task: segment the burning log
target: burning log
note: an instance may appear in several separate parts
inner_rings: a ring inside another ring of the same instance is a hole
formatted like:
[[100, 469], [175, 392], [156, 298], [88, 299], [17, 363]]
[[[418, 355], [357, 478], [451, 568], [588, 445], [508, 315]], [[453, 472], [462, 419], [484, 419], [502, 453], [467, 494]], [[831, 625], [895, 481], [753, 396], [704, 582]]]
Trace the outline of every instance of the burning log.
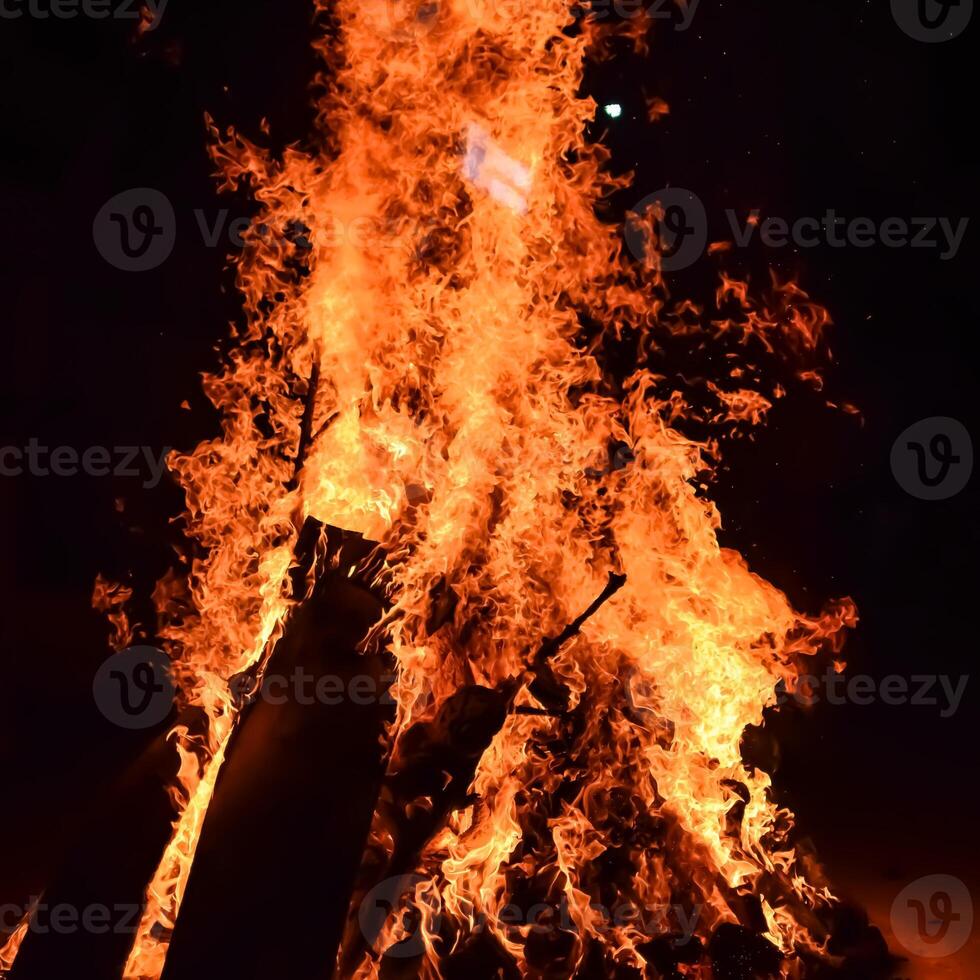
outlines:
[[[196, 860], [169, 951], [164, 977], [285, 975], [296, 980], [320, 978], [340, 940], [350, 893], [374, 810], [383, 771], [381, 736], [392, 709], [385, 695], [391, 666], [383, 655], [363, 655], [357, 649], [364, 634], [382, 613], [382, 602], [351, 573], [373, 548], [372, 544], [330, 528], [329, 571], [320, 575], [314, 594], [296, 610], [267, 664], [264, 689], [241, 694], [247, 701], [202, 831]], [[372, 696], [353, 700], [347, 696], [313, 697], [314, 681], [332, 680], [331, 691], [370, 690]], [[308, 697], [300, 687], [267, 683], [301, 676], [310, 679]], [[256, 931], [279, 940], [257, 943]]]
[[147, 745], [141, 755], [101, 792], [94, 807], [73, 813], [78, 844], [61, 863], [40, 897], [41, 907], [32, 911], [32, 928], [26, 929], [23, 944], [9, 972], [0, 974], [13, 980], [50, 980], [55, 977], [101, 980], [119, 976], [140, 914], [146, 882], [167, 839], [172, 808], [164, 787], [173, 783], [177, 769], [172, 747], [162, 734]]
[[[409, 875], [418, 864], [422, 851], [444, 824], [449, 814], [473, 803], [476, 798], [468, 792], [481, 759], [511, 712], [527, 713], [527, 706], [514, 707], [514, 699], [526, 680], [518, 676], [491, 689], [476, 685], [464, 686], [440, 705], [434, 719], [418, 722], [404, 733], [398, 745], [398, 757], [391, 762], [379, 799], [379, 810], [395, 835], [395, 848], [389, 860], [371, 867], [371, 875], [359, 881], [344, 947], [346, 952], [338, 966], [341, 976], [347, 974], [375, 938], [363, 936], [356, 909], [362, 898], [384, 878], [397, 878]], [[563, 645], [580, 634], [582, 625], [625, 585], [626, 575], [610, 573], [607, 585], [587, 609], [553, 637], [545, 638], [529, 661], [530, 690], [540, 702], [560, 713], [567, 709], [569, 695], [547, 666]], [[500, 949], [487, 962], [503, 956]]]

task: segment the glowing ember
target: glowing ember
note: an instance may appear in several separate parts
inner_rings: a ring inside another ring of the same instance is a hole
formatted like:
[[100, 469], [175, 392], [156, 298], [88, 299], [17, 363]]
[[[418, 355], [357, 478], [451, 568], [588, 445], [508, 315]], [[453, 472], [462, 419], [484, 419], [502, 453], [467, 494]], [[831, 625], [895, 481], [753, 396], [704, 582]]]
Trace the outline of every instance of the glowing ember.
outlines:
[[[384, 558], [377, 577], [391, 604], [367, 643], [387, 647], [398, 668], [388, 770], [340, 958], [342, 976], [378, 976], [377, 952], [400, 938], [395, 916], [373, 949], [357, 928], [357, 902], [382, 878], [414, 875], [407, 899], [421, 917], [425, 977], [478, 941], [522, 975], [614, 974], [618, 968], [646, 968], [652, 936], [634, 920], [608, 922], [592, 906], [695, 909], [693, 955], [726, 925], [748, 927], [786, 953], [783, 975], [798, 975], [798, 956], [817, 955], [826, 938], [814, 911], [831, 897], [808, 881], [789, 840], [792, 816], [771, 802], [768, 775], [743, 763], [740, 744], [746, 725], [760, 725], [781, 681], [792, 687], [801, 659], [840, 642], [855, 613], [847, 601], [816, 617], [802, 615], [717, 539], [720, 516], [702, 491], [719, 445], [682, 436], [678, 424], [696, 415], [685, 397], [643, 365], [661, 330], [697, 344], [737, 338], [739, 348], [812, 355], [828, 318], [794, 284], [776, 283], [769, 300], [755, 303], [746, 283], [724, 278], [713, 312], [669, 300], [653, 254], [643, 267], [623, 256], [619, 227], [596, 216], [611, 191], [626, 184], [603, 173], [606, 151], [584, 139], [597, 105], [579, 94], [584, 60], [599, 55], [612, 24], [573, 23], [570, 5], [554, 0], [523, 6], [455, 2], [409, 9], [339, 0], [340, 37], [321, 44], [335, 72], [309, 146], [274, 159], [237, 135], [215, 136], [215, 156], [229, 185], [250, 181], [268, 226], [296, 234], [255, 237], [241, 258], [238, 276], [249, 324], [205, 389], [224, 417], [220, 436], [169, 462], [186, 493], [189, 565], [157, 586], [158, 632], [173, 658], [184, 710], [171, 736], [181, 760], [174, 834], [147, 894], [148, 908], [126, 967], [127, 978], [159, 978], [210, 798], [238, 715], [228, 684], [247, 670], [259, 675], [295, 601], [290, 578], [298, 532], [308, 518], [379, 541]], [[761, 422], [777, 392], [756, 392], [732, 355], [710, 388], [722, 408], [706, 424]], [[456, 747], [458, 765], [418, 782], [420, 733], [436, 732], [453, 716], [482, 737]], [[535, 903], [568, 910], [557, 943], [544, 944], [506, 909]], [[626, 379], [607, 366], [604, 349], [629, 335], [643, 357]], [[366, 220], [379, 232], [369, 246], [346, 235], [325, 245], [317, 231]]]

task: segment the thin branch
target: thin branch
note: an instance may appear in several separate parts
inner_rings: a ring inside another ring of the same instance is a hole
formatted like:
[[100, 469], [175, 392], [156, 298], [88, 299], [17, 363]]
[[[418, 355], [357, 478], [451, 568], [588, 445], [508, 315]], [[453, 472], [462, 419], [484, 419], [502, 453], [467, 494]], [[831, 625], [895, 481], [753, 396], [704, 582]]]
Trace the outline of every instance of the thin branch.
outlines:
[[533, 663], [537, 666], [543, 665], [558, 652], [559, 648], [570, 639], [579, 634], [584, 623], [600, 609], [602, 605], [606, 602], [624, 586], [627, 580], [627, 576], [611, 572], [607, 583], [601, 594], [595, 599], [583, 613], [564, 628], [558, 636], [544, 640], [535, 655]]
[[315, 347], [313, 353], [313, 359], [311, 373], [308, 382], [308, 389], [300, 429], [300, 437], [295, 458], [293, 474], [287, 486], [287, 490], [291, 492], [297, 488], [300, 474], [305, 463], [306, 457], [313, 440], [312, 429], [320, 377], [320, 366], [319, 349]]

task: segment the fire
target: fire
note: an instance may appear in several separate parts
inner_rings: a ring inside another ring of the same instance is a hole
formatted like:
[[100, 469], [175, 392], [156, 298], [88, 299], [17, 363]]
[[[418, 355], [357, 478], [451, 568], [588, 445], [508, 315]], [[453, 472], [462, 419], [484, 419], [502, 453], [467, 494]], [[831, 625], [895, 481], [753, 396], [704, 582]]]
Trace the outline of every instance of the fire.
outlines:
[[23, 916], [4, 944], [0, 949], [0, 975], [5, 977], [12, 967], [29, 928], [31, 913], [29, 909]]
[[[305, 591], [291, 584], [299, 530], [310, 520], [355, 531], [380, 544], [387, 612], [365, 643], [387, 647], [397, 666], [387, 774], [339, 963], [341, 975], [379, 976], [378, 952], [408, 926], [394, 921], [373, 950], [357, 932], [356, 902], [382, 877], [416, 876], [408, 896], [424, 938], [422, 976], [441, 976], [443, 963], [476, 941], [490, 942], [521, 975], [539, 975], [552, 959], [562, 975], [644, 966], [650, 936], [637, 921], [603, 922], [594, 905], [700, 909], [694, 934], [705, 943], [722, 923], [747, 925], [746, 901], [757, 903], [761, 933], [785, 955], [783, 975], [799, 975], [800, 956], [818, 955], [827, 938], [814, 911], [832, 900], [822, 883], [809, 881], [791, 843], [792, 816], [772, 801], [768, 775], [743, 763], [740, 740], [808, 657], [827, 647], [836, 654], [855, 611], [846, 599], [817, 616], [803, 615], [718, 539], [721, 516], [703, 490], [720, 450], [718, 438], [682, 435], [684, 418], [744, 426], [761, 422], [782, 390], [756, 391], [754, 367], [731, 359], [709, 386], [719, 408], [702, 414], [646, 362], [662, 331], [696, 344], [733, 341], [737, 352], [815, 354], [828, 318], [795, 284], [778, 282], [758, 301], [748, 283], [724, 276], [711, 311], [670, 297], [653, 251], [645, 264], [625, 257], [620, 228], [603, 217], [610, 194], [627, 182], [607, 175], [605, 150], [584, 137], [597, 106], [579, 94], [584, 62], [610, 49], [613, 25], [575, 17], [564, 0], [503, 4], [466, 0], [427, 5], [405, 0], [342, 0], [330, 11], [340, 29], [319, 44], [330, 69], [309, 145], [274, 157], [235, 133], [213, 130], [214, 155], [227, 187], [250, 187], [274, 235], [254, 233], [237, 269], [247, 321], [205, 389], [223, 417], [220, 435], [169, 462], [186, 495], [184, 565], [157, 588], [158, 634], [173, 659], [182, 716], [170, 736], [181, 758], [173, 836], [147, 893], [147, 910], [124, 973], [130, 979], [160, 977], [210, 798], [239, 714], [228, 685], [246, 671], [257, 677]], [[418, 736], [477, 704], [486, 734], [422, 795], [411, 791]], [[558, 946], [542, 946], [533, 930], [504, 912], [516, 902], [567, 909]], [[414, 848], [400, 845], [401, 822], [419, 809], [427, 814], [425, 842]], [[629, 341], [639, 353], [631, 374], [611, 368], [605, 347]], [[99, 600], [118, 617], [116, 597], [103, 585]]]

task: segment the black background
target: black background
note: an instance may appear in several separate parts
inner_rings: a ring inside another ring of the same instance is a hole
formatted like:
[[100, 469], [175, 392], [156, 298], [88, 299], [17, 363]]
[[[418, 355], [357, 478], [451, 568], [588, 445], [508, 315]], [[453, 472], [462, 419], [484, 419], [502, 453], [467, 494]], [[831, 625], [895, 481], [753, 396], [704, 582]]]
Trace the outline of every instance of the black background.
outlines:
[[[206, 247], [193, 211], [247, 213], [216, 194], [205, 149], [204, 111], [254, 137], [267, 116], [275, 146], [302, 138], [310, 124], [307, 84], [315, 69], [309, 9], [301, 0], [254, 2], [171, 0], [156, 31], [137, 42], [132, 21], [0, 19], [3, 376], [0, 445], [25, 446], [32, 436], [47, 446], [190, 446], [215, 430], [198, 378], [237, 311], [223, 245]], [[734, 448], [715, 492], [725, 519], [723, 537], [802, 608], [815, 612], [828, 597], [851, 595], [862, 619], [846, 650], [851, 673], [969, 675], [974, 658], [978, 524], [974, 483], [951, 501], [914, 500], [897, 485], [888, 466], [892, 442], [905, 427], [926, 416], [952, 416], [977, 435], [975, 231], [971, 226], [959, 255], [944, 262], [935, 250], [868, 248], [754, 251], [736, 261], [790, 271], [832, 313], [834, 362], [825, 392], [781, 403], [753, 444]], [[704, 200], [715, 237], [726, 237], [725, 208], [786, 217], [821, 216], [830, 208], [847, 217], [970, 216], [977, 161], [969, 41], [980, 25], [946, 45], [915, 43], [896, 27], [886, 2], [702, 2], [688, 32], [658, 25], [648, 59], [619, 59], [590, 74], [588, 86], [599, 102], [620, 102], [625, 112], [602, 126], [617, 167], [636, 169], [634, 200], [667, 184], [689, 188]], [[99, 716], [91, 699], [91, 676], [105, 655], [104, 627], [88, 605], [95, 574], [149, 580], [166, 566], [167, 517], [179, 511], [179, 495], [168, 483], [146, 490], [136, 478], [1, 477], [0, 904], [36, 894], [75, 847], [86, 816], [121, 769], [158, 733], [122, 733]], [[878, 913], [902, 884], [921, 874], [948, 873], [976, 883], [974, 782], [978, 693], [972, 679], [957, 715], [943, 720], [935, 706], [792, 706], [773, 722], [783, 749], [776, 784], [840, 882]], [[92, 218], [114, 193], [140, 186], [158, 188], [173, 201], [179, 226], [175, 251], [159, 269], [124, 273], [104, 262], [92, 244]], [[655, 126], [645, 120], [644, 98], [665, 98], [672, 112]], [[824, 400], [855, 402], [862, 418], [827, 409]]]

